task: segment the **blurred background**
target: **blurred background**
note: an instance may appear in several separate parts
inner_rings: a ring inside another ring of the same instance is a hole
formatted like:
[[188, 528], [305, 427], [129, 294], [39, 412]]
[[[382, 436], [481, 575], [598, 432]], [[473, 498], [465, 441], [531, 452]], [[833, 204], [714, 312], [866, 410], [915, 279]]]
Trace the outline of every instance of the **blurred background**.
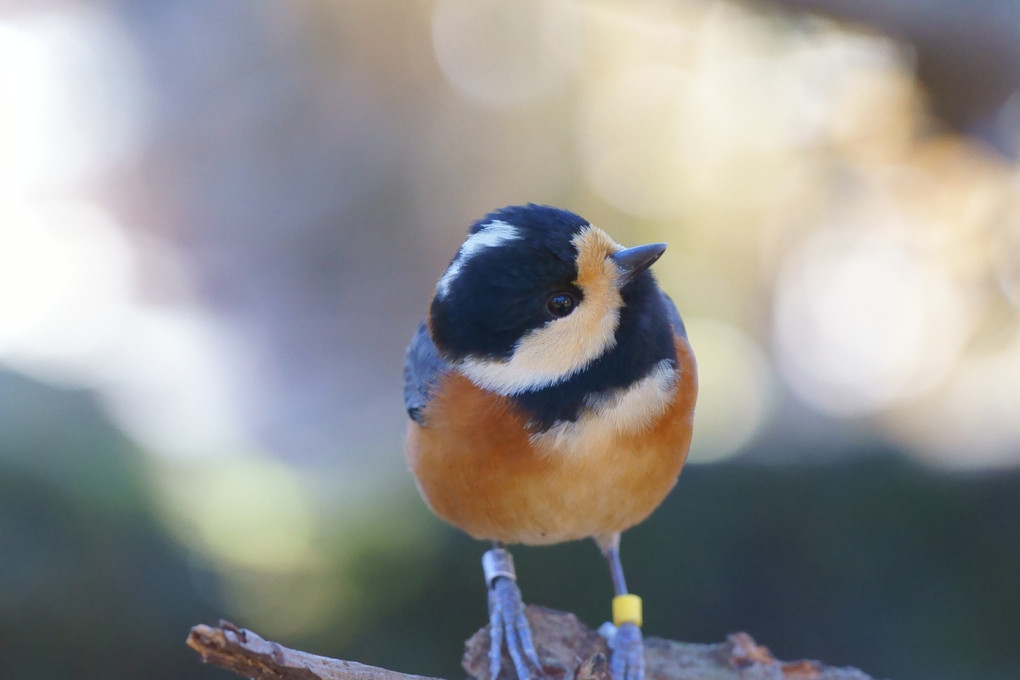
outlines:
[[[671, 244], [655, 273], [684, 313], [703, 381], [691, 462], [666, 505], [623, 540], [631, 586], [647, 600], [646, 634], [705, 643], [745, 629], [782, 658], [816, 658], [896, 679], [1020, 678], [1020, 4], [1006, 0], [810, 0], [720, 2], [706, 0], [116, 1], [0, 0], [0, 675], [27, 679], [226, 678], [183, 646], [189, 626], [223, 617], [294, 647], [416, 673], [458, 678], [462, 641], [486, 621], [480, 545], [435, 520], [419, 499], [403, 459], [402, 353], [438, 279], [471, 222], [497, 206], [532, 201], [572, 208], [628, 245], [661, 240]], [[611, 588], [596, 547], [585, 543], [516, 552], [525, 600], [573, 611], [594, 627], [607, 617]]]

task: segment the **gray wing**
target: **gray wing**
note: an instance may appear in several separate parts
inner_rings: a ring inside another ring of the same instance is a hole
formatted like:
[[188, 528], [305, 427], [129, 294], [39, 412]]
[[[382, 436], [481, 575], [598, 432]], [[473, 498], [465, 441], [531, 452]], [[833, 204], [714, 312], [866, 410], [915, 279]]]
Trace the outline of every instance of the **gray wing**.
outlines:
[[687, 334], [685, 326], [678, 310], [676, 306], [668, 295], [664, 292], [660, 291], [664, 307], [673, 330], [676, 335], [687, 339]]
[[406, 352], [404, 368], [404, 393], [405, 405], [409, 416], [420, 424], [424, 424], [423, 410], [430, 400], [431, 392], [440, 376], [448, 370], [448, 364], [440, 355], [430, 336], [424, 320], [419, 326]]

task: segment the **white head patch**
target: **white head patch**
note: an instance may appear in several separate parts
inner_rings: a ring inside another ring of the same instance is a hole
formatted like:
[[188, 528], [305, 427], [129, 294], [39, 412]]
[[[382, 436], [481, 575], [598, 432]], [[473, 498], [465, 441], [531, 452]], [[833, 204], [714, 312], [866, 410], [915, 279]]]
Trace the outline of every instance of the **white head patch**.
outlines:
[[437, 296], [444, 299], [449, 291], [449, 287], [459, 274], [464, 265], [474, 256], [484, 249], [501, 245], [506, 242], [522, 238], [518, 229], [510, 224], [499, 220], [495, 220], [483, 226], [479, 231], [470, 235], [462, 245], [457, 255], [440, 280], [437, 286]]

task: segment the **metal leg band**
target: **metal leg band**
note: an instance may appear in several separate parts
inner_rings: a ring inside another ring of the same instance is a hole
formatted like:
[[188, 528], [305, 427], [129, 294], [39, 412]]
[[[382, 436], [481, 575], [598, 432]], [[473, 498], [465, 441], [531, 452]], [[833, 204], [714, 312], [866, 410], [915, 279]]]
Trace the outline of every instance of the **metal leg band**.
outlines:
[[482, 562], [485, 579], [487, 586], [491, 589], [497, 578], [504, 577], [512, 581], [516, 581], [516, 575], [512, 556], [507, 550], [500, 548], [494, 548], [485, 552], [482, 557]]

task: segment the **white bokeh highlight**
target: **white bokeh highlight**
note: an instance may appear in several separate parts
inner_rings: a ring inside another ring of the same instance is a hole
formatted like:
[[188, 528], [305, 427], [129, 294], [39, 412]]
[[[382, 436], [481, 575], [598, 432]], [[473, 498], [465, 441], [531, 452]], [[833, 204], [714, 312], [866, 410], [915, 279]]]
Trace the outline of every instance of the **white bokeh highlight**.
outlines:
[[791, 254], [778, 276], [774, 312], [774, 337], [776, 356], [781, 372], [793, 391], [810, 406], [833, 415], [850, 417], [875, 412], [923, 394], [944, 379], [956, 363], [969, 331], [968, 315], [960, 291], [942, 269], [925, 260], [921, 254], [880, 233], [824, 231], [811, 237]]

